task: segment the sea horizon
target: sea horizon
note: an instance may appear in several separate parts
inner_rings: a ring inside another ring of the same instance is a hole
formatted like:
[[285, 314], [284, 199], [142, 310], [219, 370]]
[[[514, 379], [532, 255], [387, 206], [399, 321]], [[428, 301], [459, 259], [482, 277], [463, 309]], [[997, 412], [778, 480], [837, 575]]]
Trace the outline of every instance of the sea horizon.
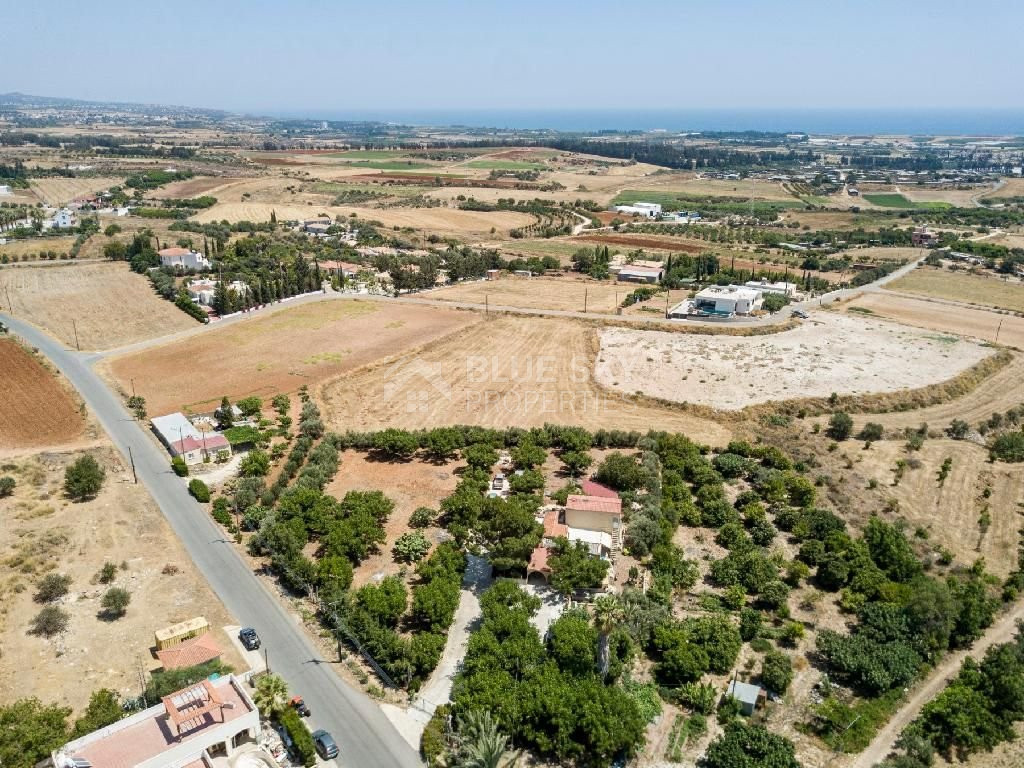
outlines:
[[829, 135], [879, 135], [1024, 136], [1024, 109], [851, 109], [600, 109], [349, 109], [312, 109], [268, 110], [266, 116], [288, 119], [391, 123], [420, 127], [467, 127], [482, 129], [583, 133], [644, 131], [688, 132], [711, 131], [756, 131]]

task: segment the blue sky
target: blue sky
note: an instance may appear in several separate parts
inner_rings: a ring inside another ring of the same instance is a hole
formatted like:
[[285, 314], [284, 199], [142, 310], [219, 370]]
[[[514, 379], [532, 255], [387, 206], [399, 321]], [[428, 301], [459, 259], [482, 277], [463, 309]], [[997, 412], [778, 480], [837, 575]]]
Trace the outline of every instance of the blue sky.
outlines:
[[1024, 29], [1024, 3], [1017, 1], [824, 0], [673, 2], [538, 1], [376, 0], [371, 2], [196, 0], [85, 3], [54, 0], [4, 4], [0, 90], [83, 98], [182, 104], [245, 111], [291, 111], [337, 113], [347, 110], [531, 109], [904, 108], [1024, 108], [1024, 46], [1009, 39]]

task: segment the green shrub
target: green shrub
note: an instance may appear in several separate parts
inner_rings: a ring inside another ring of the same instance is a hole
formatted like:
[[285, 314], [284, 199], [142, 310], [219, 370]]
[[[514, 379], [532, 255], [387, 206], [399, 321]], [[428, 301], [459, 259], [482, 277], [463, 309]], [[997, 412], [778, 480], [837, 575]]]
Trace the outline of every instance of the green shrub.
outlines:
[[431, 526], [434, 522], [437, 516], [437, 512], [429, 507], [419, 507], [411, 515], [409, 523], [410, 527], [415, 528], [425, 528]]
[[66, 495], [74, 501], [84, 501], [95, 497], [99, 492], [105, 478], [105, 470], [101, 467], [93, 456], [87, 454], [80, 457], [65, 470], [65, 478], [64, 487]]
[[450, 705], [446, 704], [438, 707], [425, 728], [421, 737], [420, 752], [429, 768], [436, 768], [441, 764], [439, 760], [445, 751], [446, 743], [445, 734], [447, 726], [447, 722], [451, 709]]
[[302, 721], [301, 716], [290, 706], [278, 715], [279, 722], [285, 729], [292, 740], [296, 751], [303, 765], [310, 768], [316, 763], [316, 752], [311, 733]]
[[6, 497], [12, 495], [16, 484], [14, 478], [9, 476], [0, 477], [0, 498]]
[[182, 456], [174, 456], [171, 461], [171, 468], [178, 477], [183, 477], [188, 476], [189, 472], [188, 467]]
[[990, 454], [993, 460], [998, 459], [1007, 462], [1020, 462], [1024, 461], [1024, 432], [1019, 431], [1003, 433], [997, 436], [990, 447]]
[[45, 576], [38, 585], [34, 600], [40, 603], [47, 603], [58, 599], [68, 593], [73, 578], [69, 575], [54, 573], [50, 573]]
[[198, 501], [202, 503], [208, 503], [210, 500], [210, 491], [207, 485], [201, 479], [195, 478], [190, 481], [188, 487], [189, 493]]

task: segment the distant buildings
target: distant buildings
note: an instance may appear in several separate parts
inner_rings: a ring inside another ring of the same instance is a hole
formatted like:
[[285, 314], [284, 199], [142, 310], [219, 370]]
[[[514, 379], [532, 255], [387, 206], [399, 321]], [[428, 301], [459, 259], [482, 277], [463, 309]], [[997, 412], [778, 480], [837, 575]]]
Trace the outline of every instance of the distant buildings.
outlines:
[[633, 282], [654, 284], [660, 282], [664, 275], [664, 271], [662, 267], [658, 267], [631, 265], [624, 265], [618, 270], [617, 277], [617, 282]]
[[788, 282], [769, 282], [765, 279], [759, 280], [752, 280], [744, 283], [744, 287], [756, 290], [763, 294], [769, 293], [782, 295], [788, 298], [793, 298], [797, 292], [798, 288], [797, 284]]
[[[749, 314], [760, 308], [762, 301], [762, 295], [760, 290], [744, 286], [728, 285], [730, 286], [710, 286], [697, 293], [692, 302], [693, 313], [715, 316], [727, 317], [738, 314], [743, 315]], [[671, 310], [671, 317], [675, 310]]]
[[158, 252], [162, 266], [172, 267], [176, 269], [189, 270], [201, 270], [210, 269], [211, 265], [209, 261], [202, 253], [188, 248], [174, 247], [163, 249]]
[[937, 239], [934, 233], [929, 230], [927, 226], [914, 227], [912, 234], [912, 245], [916, 247], [932, 247], [937, 243]]
[[662, 212], [662, 205], [655, 203], [637, 202], [631, 205], [618, 205], [614, 207], [615, 212], [636, 216], [643, 216], [649, 218], [657, 218], [661, 216]]

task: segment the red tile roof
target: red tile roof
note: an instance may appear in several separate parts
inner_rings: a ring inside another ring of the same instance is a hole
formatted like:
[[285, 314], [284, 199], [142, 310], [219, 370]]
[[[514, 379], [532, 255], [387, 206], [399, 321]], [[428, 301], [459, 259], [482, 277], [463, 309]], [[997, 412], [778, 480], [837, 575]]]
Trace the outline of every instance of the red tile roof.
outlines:
[[568, 526], [559, 522], [559, 510], [550, 510], [545, 513], [544, 522], [544, 535], [551, 538], [564, 537], [568, 537]]
[[206, 435], [205, 439], [194, 438], [190, 436], [180, 440], [172, 442], [172, 447], [180, 453], [187, 453], [196, 449], [216, 450], [231, 447], [228, 441], [221, 433], [211, 433]]
[[548, 564], [549, 550], [543, 546], [539, 546], [533, 550], [528, 567], [528, 572], [533, 572], [550, 573], [550, 568]]
[[222, 652], [211, 634], [207, 632], [194, 638], [189, 639], [175, 646], [162, 650], [158, 650], [156, 654], [165, 669], [169, 670], [197, 665], [220, 657]]
[[583, 479], [580, 484], [582, 491], [582, 495], [595, 497], [612, 498], [619, 498], [618, 493], [612, 489], [595, 481]]
[[614, 499], [602, 497], [581, 495], [570, 495], [567, 500], [566, 508], [572, 510], [602, 513], [616, 515], [621, 513], [621, 500], [617, 498]]

